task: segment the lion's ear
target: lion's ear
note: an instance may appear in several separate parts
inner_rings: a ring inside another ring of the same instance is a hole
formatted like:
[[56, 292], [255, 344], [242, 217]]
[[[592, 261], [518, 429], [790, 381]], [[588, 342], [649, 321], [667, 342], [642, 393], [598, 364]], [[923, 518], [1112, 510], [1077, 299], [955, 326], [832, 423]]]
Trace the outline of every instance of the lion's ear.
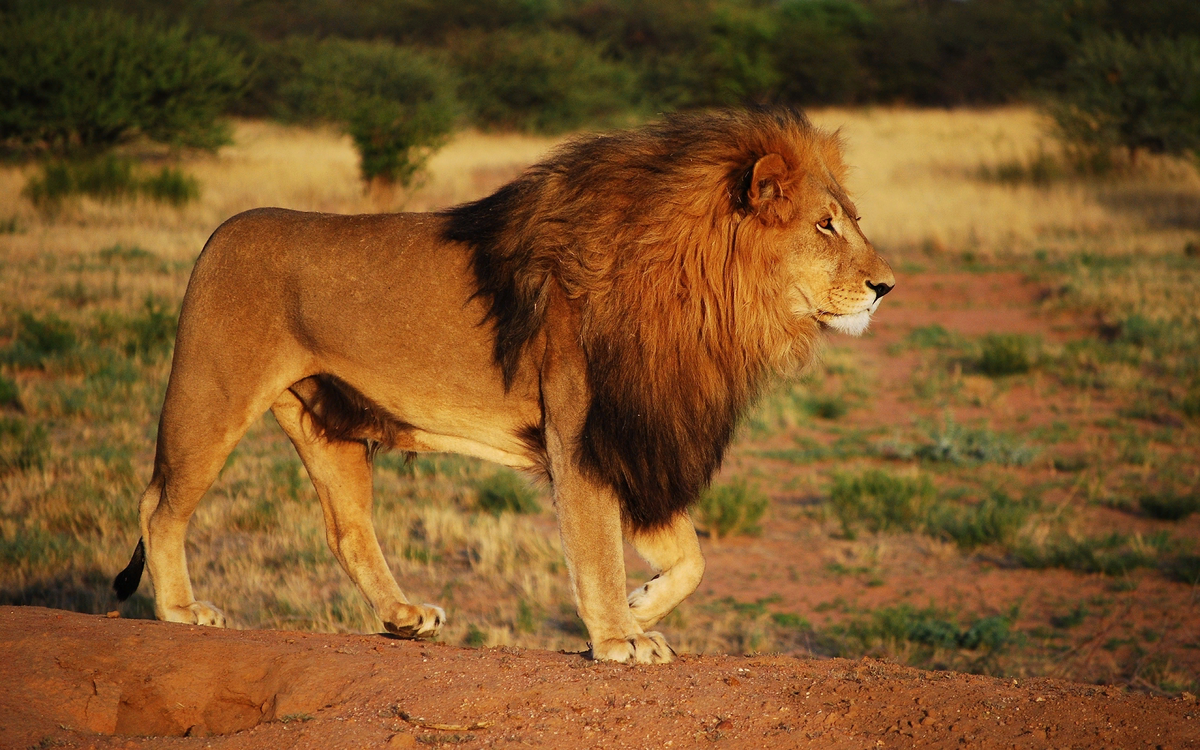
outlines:
[[782, 195], [782, 186], [788, 171], [787, 166], [780, 154], [771, 153], [758, 159], [752, 170], [747, 197], [749, 206], [755, 213], [759, 213], [771, 203]]

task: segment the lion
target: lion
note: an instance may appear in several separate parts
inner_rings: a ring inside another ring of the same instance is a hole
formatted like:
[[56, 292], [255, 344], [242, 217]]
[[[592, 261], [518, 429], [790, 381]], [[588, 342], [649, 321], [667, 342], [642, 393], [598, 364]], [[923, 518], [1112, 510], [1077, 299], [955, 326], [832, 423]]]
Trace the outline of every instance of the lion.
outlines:
[[[150, 483], [139, 501], [141, 538], [129, 566], [113, 582], [120, 599], [132, 595], [148, 563], [160, 620], [223, 627], [223, 612], [194, 595], [183, 547], [188, 520], [242, 435], [268, 408], [293, 443], [320, 497], [330, 549], [390, 633], [406, 638], [433, 638], [447, 619], [441, 607], [409, 602], [389, 570], [371, 521], [373, 457], [378, 450], [453, 452], [498, 462], [550, 482], [572, 591], [596, 660], [668, 663], [675, 653], [654, 626], [697, 588], [706, 567], [688, 509], [718, 468], [740, 417], [770, 380], [812, 360], [823, 329], [860, 335], [896, 279], [859, 228], [857, 210], [842, 186], [846, 173], [839, 137], [814, 127], [798, 110], [783, 108], [672, 115], [636, 130], [575, 138], [486, 198], [438, 212], [348, 216], [263, 208], [236, 215], [213, 232], [196, 263], [184, 298]], [[657, 575], [627, 595], [622, 539], [628, 539]]]

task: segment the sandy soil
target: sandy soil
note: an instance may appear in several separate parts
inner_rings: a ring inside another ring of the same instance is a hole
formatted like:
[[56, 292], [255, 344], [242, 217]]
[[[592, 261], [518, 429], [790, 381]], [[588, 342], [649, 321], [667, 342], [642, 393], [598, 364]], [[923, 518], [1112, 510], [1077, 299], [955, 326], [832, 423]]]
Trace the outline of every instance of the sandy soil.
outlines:
[[862, 748], [887, 747], [1136, 747], [1179, 748], [1200, 746], [1200, 711], [1193, 696], [1169, 699], [1050, 680], [1019, 681], [912, 669], [871, 660], [809, 660], [790, 657], [685, 656], [669, 666], [635, 667], [594, 663], [579, 654], [501, 648], [476, 650], [376, 636], [330, 635], [276, 631], [230, 631], [27, 608], [0, 608], [0, 743], [0, 747], [175, 748], [401, 748], [451, 744], [465, 748], [521, 746], [568, 747], [779, 747]]

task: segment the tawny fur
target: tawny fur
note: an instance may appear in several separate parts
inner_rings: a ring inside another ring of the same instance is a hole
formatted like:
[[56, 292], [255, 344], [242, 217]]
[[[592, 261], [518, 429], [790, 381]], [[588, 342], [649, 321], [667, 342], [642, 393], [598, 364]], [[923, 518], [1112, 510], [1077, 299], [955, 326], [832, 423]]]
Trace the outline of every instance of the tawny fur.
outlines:
[[[640, 130], [574, 140], [489, 198], [436, 214], [341, 216], [263, 209], [232, 217], [210, 238], [188, 284], [159, 432], [153, 476], [140, 502], [145, 561], [155, 583], [155, 613], [164, 620], [222, 626], [225, 615], [193, 594], [183, 545], [189, 517], [247, 427], [270, 408], [302, 458], [322, 504], [330, 549], [390, 631], [405, 637], [431, 637], [445, 621], [441, 608], [410, 603], [390, 573], [371, 522], [371, 459], [377, 449], [462, 452], [550, 478], [572, 590], [598, 660], [668, 662], [674, 654], [660, 634], [646, 631], [698, 587], [705, 565], [686, 508], [710, 480], [744, 411], [769, 378], [810, 360], [823, 326], [859, 334], [895, 279], [858, 228], [855, 206], [840, 185], [845, 173], [836, 136], [814, 129], [798, 111], [767, 110], [675, 116]], [[626, 597], [622, 537], [629, 539], [658, 575]], [[140, 550], [116, 582], [119, 595], [131, 595], [141, 575]]]

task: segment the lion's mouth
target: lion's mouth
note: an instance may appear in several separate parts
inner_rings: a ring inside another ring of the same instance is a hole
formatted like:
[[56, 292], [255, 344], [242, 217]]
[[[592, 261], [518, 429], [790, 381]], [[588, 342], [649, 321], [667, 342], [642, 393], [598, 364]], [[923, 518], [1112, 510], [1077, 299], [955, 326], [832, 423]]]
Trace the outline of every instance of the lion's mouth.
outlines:
[[841, 333], [852, 336], [860, 336], [866, 331], [870, 324], [872, 315], [878, 306], [878, 299], [872, 304], [864, 309], [857, 312], [844, 314], [831, 313], [823, 311], [817, 312], [816, 319], [825, 326]]

